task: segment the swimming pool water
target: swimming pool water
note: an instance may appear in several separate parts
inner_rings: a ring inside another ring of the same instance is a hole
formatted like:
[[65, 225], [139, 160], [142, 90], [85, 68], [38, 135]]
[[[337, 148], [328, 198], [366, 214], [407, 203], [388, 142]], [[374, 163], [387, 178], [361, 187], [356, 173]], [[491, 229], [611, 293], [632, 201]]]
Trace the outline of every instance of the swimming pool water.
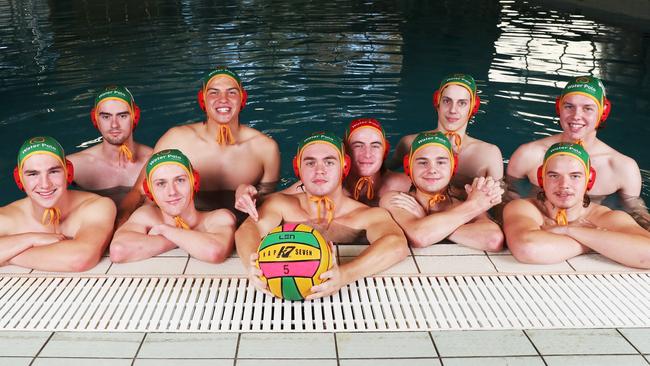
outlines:
[[122, 84], [130, 88], [142, 110], [142, 118], [135, 139], [151, 146], [171, 126], [202, 120], [202, 114], [194, 98], [202, 75], [216, 65], [230, 65], [242, 75], [250, 100], [240, 119], [274, 137], [281, 147], [283, 184], [292, 179], [290, 162], [298, 140], [311, 131], [332, 130], [342, 134], [350, 119], [365, 116], [381, 119], [394, 146], [401, 135], [432, 128], [436, 121], [430, 98], [440, 79], [449, 72], [467, 72], [477, 79], [483, 104], [468, 133], [476, 137], [499, 145], [506, 160], [519, 144], [559, 131], [552, 104], [569, 76], [591, 73], [603, 79], [614, 108], [607, 125], [598, 135], [608, 144], [637, 160], [644, 176], [644, 199], [650, 198], [650, 156], [646, 145], [650, 138], [650, 34], [634, 25], [591, 18], [574, 11], [557, 10], [533, 1], [514, 0], [380, 1], [188, 1], [126, 0], [95, 2], [69, 0], [44, 2], [17, 0], [0, 3], [0, 164], [3, 205], [22, 196], [10, 180], [17, 150], [24, 139], [35, 134], [49, 134], [59, 139], [69, 154], [99, 137], [88, 116], [96, 91], [109, 84]]

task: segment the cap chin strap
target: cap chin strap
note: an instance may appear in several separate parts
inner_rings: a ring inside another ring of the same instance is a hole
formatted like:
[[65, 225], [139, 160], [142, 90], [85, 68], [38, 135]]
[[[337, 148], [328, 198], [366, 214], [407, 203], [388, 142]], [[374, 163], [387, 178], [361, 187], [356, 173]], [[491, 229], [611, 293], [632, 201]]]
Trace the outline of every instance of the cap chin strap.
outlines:
[[175, 226], [178, 228], [186, 230], [190, 230], [190, 226], [186, 223], [180, 215], [178, 216], [174, 216]]
[[51, 208], [48, 208], [44, 210], [41, 221], [42, 225], [53, 225], [56, 232], [59, 225], [61, 217], [61, 213], [59, 209], [55, 207]]
[[559, 209], [555, 216], [555, 220], [558, 225], [562, 226], [566, 226], [568, 225], [568, 221], [566, 209]]
[[121, 162], [123, 156], [126, 161], [133, 162], [134, 160], [133, 154], [126, 144], [122, 144], [119, 148], [119, 153], [118, 158]]
[[313, 196], [309, 198], [309, 200], [316, 203], [317, 207], [317, 219], [319, 222], [322, 220], [321, 213], [321, 202], [327, 215], [327, 223], [330, 224], [334, 217], [335, 203], [327, 196]]
[[444, 133], [447, 138], [451, 141], [452, 141], [457, 151], [460, 151], [462, 140], [461, 136], [456, 132], [454, 131], [449, 131]]
[[232, 133], [230, 128], [229, 125], [221, 125], [220, 123], [219, 127], [218, 125], [219, 129], [217, 136], [217, 143], [220, 145], [231, 145], [235, 144], [235, 140]]
[[372, 200], [374, 197], [374, 190], [372, 177], [366, 176], [368, 177], [362, 177], [358, 179], [355, 185], [354, 192], [353, 196], [355, 200], [359, 200], [359, 198], [364, 187], [367, 186], [366, 196], [368, 200]]

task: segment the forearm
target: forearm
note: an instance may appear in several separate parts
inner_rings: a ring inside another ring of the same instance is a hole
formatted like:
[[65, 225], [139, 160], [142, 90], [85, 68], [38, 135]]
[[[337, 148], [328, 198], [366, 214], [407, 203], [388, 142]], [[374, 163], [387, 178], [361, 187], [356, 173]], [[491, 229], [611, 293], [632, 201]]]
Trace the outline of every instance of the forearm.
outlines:
[[650, 268], [650, 238], [641, 235], [610, 231], [596, 228], [578, 227], [567, 227], [567, 234], [578, 242], [611, 259], [624, 265], [639, 268]]
[[164, 228], [163, 234], [165, 238], [186, 251], [193, 257], [206, 262], [213, 263], [222, 263], [232, 250], [232, 235], [219, 235], [191, 230], [185, 230], [172, 227]]
[[449, 236], [449, 240], [462, 245], [481, 250], [492, 251], [492, 252], [501, 250], [503, 246], [503, 234], [499, 226], [495, 223], [487, 219], [462, 225]]
[[79, 243], [74, 240], [66, 240], [56, 243], [42, 246], [34, 247], [24, 251], [10, 260], [10, 264], [46, 271], [69, 272], [78, 272], [85, 271], [95, 266], [98, 262], [105, 247], [104, 245], [93, 246], [86, 243]]
[[579, 255], [588, 252], [589, 248], [581, 244], [574, 239], [565, 235], [554, 234], [543, 230], [533, 230], [518, 238], [506, 237], [509, 248], [516, 259], [524, 263], [543, 264], [552, 264], [561, 262]]
[[129, 262], [147, 259], [176, 248], [175, 244], [164, 237], [160, 235], [150, 235], [134, 232], [123, 232], [116, 235], [110, 246], [110, 257], [113, 262]]
[[650, 215], [644, 201], [640, 197], [636, 196], [632, 197], [628, 196], [622, 196], [621, 198], [625, 212], [626, 212], [643, 228], [647, 231], [650, 231]]
[[19, 234], [15, 235], [11, 235], [0, 238], [0, 263], [4, 263], [9, 261], [13, 258], [26, 250], [30, 249], [33, 245], [29, 238], [29, 234]]
[[340, 265], [340, 269], [344, 275], [346, 284], [353, 282], [359, 279], [379, 273], [387, 269], [400, 262], [406, 258], [409, 252], [407, 243], [402, 235], [394, 234], [389, 234], [378, 239], [373, 242], [361, 253], [353, 260], [347, 263]]
[[480, 209], [471, 202], [463, 202], [463, 203], [447, 211], [434, 213], [416, 220], [414, 220], [410, 223], [403, 226], [404, 230], [412, 244], [417, 247], [425, 247], [437, 243], [446, 238], [463, 225], [482, 213]]
[[245, 268], [248, 269], [250, 265], [250, 256], [257, 251], [261, 237], [258, 228], [251, 218], [245, 220], [235, 233], [236, 250]]

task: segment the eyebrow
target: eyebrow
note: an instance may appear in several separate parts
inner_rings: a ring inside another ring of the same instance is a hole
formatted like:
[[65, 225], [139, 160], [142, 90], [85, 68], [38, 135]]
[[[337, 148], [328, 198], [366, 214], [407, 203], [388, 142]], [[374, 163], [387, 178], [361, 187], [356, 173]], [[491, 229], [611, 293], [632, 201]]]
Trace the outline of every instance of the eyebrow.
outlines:
[[[581, 174], [581, 175], [585, 173], [581, 171], [573, 171], [575, 172], [570, 172], [566, 174]], [[557, 174], [562, 174], [556, 171], [550, 170], [549, 170], [545, 173], [550, 174], [548, 173]]]
[[[127, 110], [123, 111], [122, 111], [115, 113], [115, 115], [129, 114], [130, 112]], [[101, 115], [105, 115], [112, 116], [113, 114], [111, 113], [101, 111], [97, 114]]]

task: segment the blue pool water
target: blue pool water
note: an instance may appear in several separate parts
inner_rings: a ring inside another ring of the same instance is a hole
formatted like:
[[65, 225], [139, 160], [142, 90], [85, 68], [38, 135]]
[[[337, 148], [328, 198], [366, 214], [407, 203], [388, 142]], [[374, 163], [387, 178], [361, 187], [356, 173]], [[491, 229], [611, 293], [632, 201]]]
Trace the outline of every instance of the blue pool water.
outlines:
[[239, 71], [251, 98], [240, 119], [277, 139], [283, 154], [282, 177], [285, 184], [292, 178], [290, 162], [298, 139], [313, 130], [331, 130], [342, 133], [349, 120], [362, 116], [376, 117], [383, 122], [394, 145], [401, 135], [432, 128], [435, 118], [430, 95], [445, 74], [459, 71], [473, 74], [478, 82], [483, 105], [468, 133], [500, 146], [506, 160], [519, 144], [559, 131], [552, 103], [569, 76], [590, 73], [603, 78], [614, 108], [606, 129], [598, 133], [603, 140], [637, 160], [644, 176], [644, 199], [650, 198], [650, 158], [647, 147], [650, 135], [650, 35], [642, 27], [613, 19], [606, 20], [523, 0], [375, 1], [187, 1], [127, 0], [92, 2], [78, 0], [44, 1], [14, 0], [0, 3], [0, 171], [3, 205], [21, 196], [10, 180], [17, 148], [25, 138], [37, 134], [50, 134], [60, 140], [69, 154], [99, 137], [88, 117], [95, 93], [109, 83], [128, 85], [143, 111], [135, 139], [152, 146], [169, 127], [203, 119], [195, 98], [201, 76], [215, 65], [227, 64]]

